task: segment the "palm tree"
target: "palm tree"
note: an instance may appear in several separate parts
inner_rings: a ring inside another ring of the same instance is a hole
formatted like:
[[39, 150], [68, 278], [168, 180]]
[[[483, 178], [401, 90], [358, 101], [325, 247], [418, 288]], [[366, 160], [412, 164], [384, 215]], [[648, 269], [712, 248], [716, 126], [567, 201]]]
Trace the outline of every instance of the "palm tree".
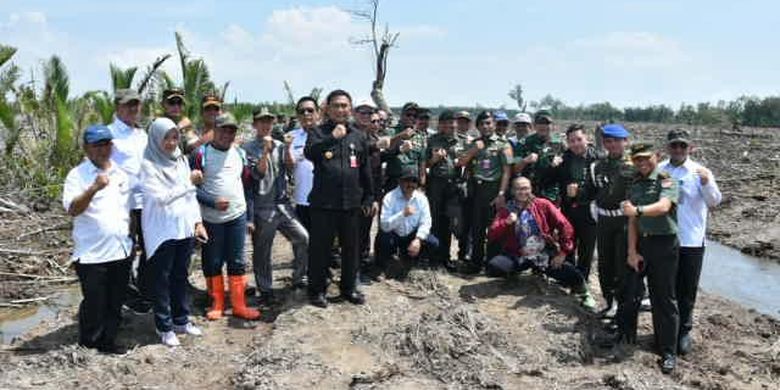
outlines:
[[204, 60], [200, 58], [192, 59], [189, 51], [186, 47], [180, 33], [176, 31], [175, 36], [177, 48], [179, 56], [182, 75], [182, 85], [187, 103], [184, 114], [192, 120], [196, 121], [200, 119], [200, 107], [199, 102], [203, 95], [209, 93], [215, 93], [224, 97], [224, 93], [228, 86], [227, 82], [220, 91], [210, 79], [210, 73]]
[[6, 129], [4, 137], [5, 154], [7, 158], [10, 155], [19, 139], [21, 132], [21, 127], [17, 125], [16, 117], [16, 113], [13, 105], [5, 100], [7, 93], [15, 90], [14, 85], [18, 81], [20, 74], [20, 68], [13, 63], [8, 66], [4, 67], [7, 62], [13, 57], [17, 50], [16, 48], [8, 46], [0, 45], [0, 125]]
[[133, 79], [139, 67], [132, 67], [125, 69], [123, 69], [113, 64], [110, 64], [110, 70], [112, 82], [113, 91], [115, 94], [117, 90], [131, 88]]
[[54, 114], [55, 135], [51, 158], [52, 165], [56, 168], [63, 170], [70, 166], [77, 144], [74, 134], [75, 126], [71, 109], [68, 99], [69, 89], [69, 78], [66, 67], [59, 57], [54, 54], [43, 66], [43, 70], [45, 83], [44, 88], [44, 102]]

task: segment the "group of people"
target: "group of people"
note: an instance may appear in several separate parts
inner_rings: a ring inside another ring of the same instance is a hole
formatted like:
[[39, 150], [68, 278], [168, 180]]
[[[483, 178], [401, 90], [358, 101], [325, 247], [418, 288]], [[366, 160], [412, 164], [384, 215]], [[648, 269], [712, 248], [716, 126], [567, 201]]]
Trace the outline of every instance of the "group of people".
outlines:
[[[297, 127], [287, 132], [275, 131], [276, 115], [263, 108], [252, 113], [253, 134], [241, 141], [237, 120], [222, 108], [220, 97], [208, 94], [201, 101], [202, 125], [197, 128], [182, 113], [186, 95], [175, 88], [162, 93], [163, 116], [153, 120], [146, 131], [138, 127], [142, 101], [134, 90], [116, 91], [116, 115], [113, 124], [89, 126], [84, 133], [85, 160], [68, 174], [63, 191], [63, 206], [74, 219], [74, 260], [84, 296], [79, 312], [80, 344], [111, 353], [123, 350], [115, 343], [123, 303], [138, 312], [153, 310], [156, 329], [164, 345], [179, 345], [178, 334], [200, 335], [202, 331], [189, 320], [188, 277], [190, 259], [198, 241], [202, 251], [202, 268], [210, 301], [205, 317], [215, 321], [226, 314], [225, 267], [232, 315], [247, 320], [258, 320], [261, 312], [247, 305], [245, 247], [247, 232], [253, 241], [252, 268], [260, 303], [274, 304], [272, 248], [277, 231], [290, 242], [293, 250], [292, 288], [307, 289], [310, 304], [324, 308], [333, 300], [326, 293], [329, 284], [337, 279], [332, 270], [340, 267], [339, 300], [362, 305], [366, 299], [358, 286], [385, 278], [393, 261], [405, 269], [420, 263], [454, 272], [502, 277], [530, 270], [551, 278], [570, 289], [587, 311], [598, 311], [587, 286], [594, 254], [598, 249], [598, 277], [606, 304], [599, 314], [612, 319], [615, 341], [634, 342], [636, 335], [636, 317], [647, 277], [657, 344], [664, 373], [674, 370], [677, 354], [690, 352], [693, 308], [701, 270], [708, 208], [719, 204], [721, 196], [711, 172], [688, 157], [693, 144], [685, 129], [668, 133], [666, 162], [650, 143], [635, 142], [629, 147], [629, 131], [617, 123], [598, 127], [601, 145], [592, 145], [587, 128], [577, 123], [568, 127], [563, 141], [548, 110], [518, 114], [511, 119], [504, 112], [482, 111], [472, 121], [470, 112], [441, 111], [431, 130], [431, 112], [411, 102], [404, 105], [394, 127], [392, 113], [377, 108], [370, 100], [354, 103], [348, 92], [334, 89], [321, 103], [307, 95], [295, 104]], [[372, 224], [378, 219], [378, 229], [371, 246]]]

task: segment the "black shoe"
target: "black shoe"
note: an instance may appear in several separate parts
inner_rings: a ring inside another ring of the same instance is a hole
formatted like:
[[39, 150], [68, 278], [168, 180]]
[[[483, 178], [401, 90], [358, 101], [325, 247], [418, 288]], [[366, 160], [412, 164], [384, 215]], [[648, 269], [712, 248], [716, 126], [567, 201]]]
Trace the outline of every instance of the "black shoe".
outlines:
[[362, 293], [356, 291], [346, 294], [342, 294], [342, 298], [347, 301], [353, 304], [358, 305], [362, 305], [366, 302], [365, 297]]
[[127, 348], [116, 344], [107, 344], [109, 345], [104, 345], [97, 348], [98, 352], [109, 355], [125, 355], [127, 352]]
[[275, 297], [273, 293], [273, 292], [268, 291], [270, 292], [261, 292], [259, 298], [259, 303], [263, 305], [270, 306], [272, 306], [275, 302]]
[[457, 270], [457, 265], [454, 261], [450, 260], [447, 260], [442, 263], [442, 264], [445, 269], [449, 272], [456, 272]]
[[134, 313], [138, 315], [142, 315], [150, 313], [152, 310], [152, 303], [144, 299], [138, 299], [130, 300], [125, 302], [124, 306]]
[[690, 335], [691, 334], [684, 334], [679, 338], [678, 345], [678, 353], [681, 355], [686, 355], [691, 352], [692, 348], [692, 339]]
[[665, 354], [662, 359], [660, 364], [662, 373], [667, 374], [669, 374], [675, 369], [676, 365], [676, 356], [672, 354]]
[[310, 295], [309, 298], [309, 302], [314, 306], [322, 308], [327, 308], [328, 304], [328, 302], [324, 293], [318, 293], [320, 294]]
[[296, 289], [304, 289], [308, 287], [308, 280], [304, 278], [304, 279], [299, 280], [294, 282], [293, 284], [293, 288]]
[[462, 267], [461, 271], [462, 273], [470, 275], [475, 275], [480, 273], [482, 269], [482, 268], [479, 264], [471, 263], [467, 263]]

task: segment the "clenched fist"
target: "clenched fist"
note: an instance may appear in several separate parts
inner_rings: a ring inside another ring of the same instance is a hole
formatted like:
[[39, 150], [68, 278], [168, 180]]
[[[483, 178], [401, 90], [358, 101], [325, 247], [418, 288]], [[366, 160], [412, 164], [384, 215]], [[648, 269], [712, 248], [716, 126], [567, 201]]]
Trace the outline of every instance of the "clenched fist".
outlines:
[[106, 187], [109, 183], [109, 176], [103, 173], [101, 173], [96, 176], [95, 180], [92, 185], [95, 190], [95, 191], [99, 191]]
[[337, 139], [339, 139], [343, 138], [346, 134], [346, 128], [343, 124], [340, 124], [336, 125], [332, 132], [333, 137]]
[[202, 184], [203, 180], [203, 175], [201, 170], [192, 170], [190, 177], [191, 183], [194, 185], [198, 185]]

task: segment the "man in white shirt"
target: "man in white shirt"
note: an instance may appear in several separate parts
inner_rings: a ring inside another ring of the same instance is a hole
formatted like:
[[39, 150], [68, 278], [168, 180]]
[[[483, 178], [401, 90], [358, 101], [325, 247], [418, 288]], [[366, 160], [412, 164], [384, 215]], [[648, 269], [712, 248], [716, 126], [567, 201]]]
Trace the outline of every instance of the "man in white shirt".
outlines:
[[83, 296], [79, 309], [79, 344], [89, 348], [96, 348], [103, 353], [118, 354], [124, 353], [124, 348], [117, 346], [115, 342], [121, 318], [121, 309], [129, 276], [133, 243], [129, 236], [131, 183], [124, 171], [111, 161], [112, 141], [111, 129], [102, 125], [88, 127], [84, 134], [84, 148], [87, 158], [68, 173], [63, 188], [63, 205], [68, 214], [73, 217], [73, 235], [74, 247], [72, 257], [80, 283]]
[[151, 278], [148, 271], [148, 267], [140, 221], [143, 205], [143, 196], [139, 180], [144, 151], [148, 141], [148, 137], [145, 131], [137, 127], [142, 105], [140, 96], [134, 89], [121, 89], [116, 91], [115, 98], [116, 111], [114, 121], [108, 126], [111, 131], [113, 139], [111, 158], [121, 170], [125, 172], [132, 182], [130, 201], [130, 236], [133, 241], [133, 245], [139, 247], [140, 254], [136, 259], [134, 250], [131, 256], [132, 264], [127, 294], [128, 299], [125, 304], [136, 313], [148, 313], [151, 309]]
[[293, 197], [296, 215], [301, 223], [308, 231], [311, 226], [308, 197], [311, 191], [313, 182], [313, 171], [314, 167], [311, 161], [305, 158], [304, 151], [309, 132], [318, 124], [319, 118], [319, 109], [316, 100], [308, 96], [299, 99], [296, 106], [298, 121], [302, 127], [292, 130], [289, 134], [292, 139], [288, 147], [289, 159], [293, 166], [294, 191]]
[[429, 203], [424, 193], [417, 190], [419, 185], [418, 171], [412, 167], [404, 170], [400, 178], [398, 187], [386, 194], [383, 199], [380, 218], [380, 230], [377, 235], [377, 246], [375, 278], [379, 278], [386, 270], [391, 257], [400, 251], [400, 259], [411, 261], [419, 259], [424, 252], [436, 249], [439, 243], [437, 238], [430, 233], [432, 222]]
[[690, 159], [691, 144], [688, 132], [681, 129], [676, 129], [669, 132], [667, 136], [669, 160], [660, 163], [660, 169], [670, 174], [672, 178], [678, 182], [679, 192], [679, 200], [677, 208], [678, 237], [679, 241], [679, 262], [676, 285], [676, 294], [680, 318], [678, 353], [684, 355], [691, 351], [692, 343], [690, 334], [693, 324], [693, 313], [705, 249], [705, 238], [708, 210], [721, 202], [722, 196], [712, 172], [700, 164]]

